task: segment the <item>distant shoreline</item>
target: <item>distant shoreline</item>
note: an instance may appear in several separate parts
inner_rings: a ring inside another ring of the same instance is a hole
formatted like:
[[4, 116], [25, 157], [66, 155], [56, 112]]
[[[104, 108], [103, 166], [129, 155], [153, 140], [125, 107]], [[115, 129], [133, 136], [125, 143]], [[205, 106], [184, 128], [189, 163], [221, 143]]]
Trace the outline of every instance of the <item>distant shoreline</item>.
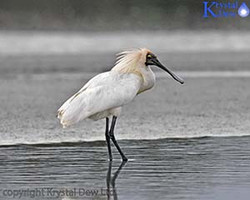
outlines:
[[120, 52], [121, 50], [133, 48], [146, 47], [159, 53], [170, 52], [189, 52], [234, 51], [250, 51], [250, 31], [239, 32], [241, 31], [168, 31], [144, 32], [140, 31], [116, 32], [76, 32], [40, 31], [0, 31], [0, 55], [55, 55], [70, 54], [74, 55], [83, 54], [91, 54]]

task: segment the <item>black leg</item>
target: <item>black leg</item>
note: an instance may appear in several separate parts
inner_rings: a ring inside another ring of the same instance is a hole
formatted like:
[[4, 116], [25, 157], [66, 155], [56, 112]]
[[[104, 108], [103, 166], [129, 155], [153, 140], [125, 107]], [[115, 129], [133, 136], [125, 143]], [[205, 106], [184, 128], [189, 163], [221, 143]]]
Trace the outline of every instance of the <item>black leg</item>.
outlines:
[[117, 142], [114, 135], [114, 129], [117, 117], [115, 116], [113, 116], [110, 130], [109, 135], [111, 139], [113, 142], [113, 143], [117, 149], [121, 156], [123, 161], [127, 161], [128, 160], [122, 151]]
[[109, 126], [109, 119], [107, 116], [106, 121], [106, 128], [105, 132], [107, 147], [108, 147], [109, 161], [112, 161], [112, 155], [110, 141]]

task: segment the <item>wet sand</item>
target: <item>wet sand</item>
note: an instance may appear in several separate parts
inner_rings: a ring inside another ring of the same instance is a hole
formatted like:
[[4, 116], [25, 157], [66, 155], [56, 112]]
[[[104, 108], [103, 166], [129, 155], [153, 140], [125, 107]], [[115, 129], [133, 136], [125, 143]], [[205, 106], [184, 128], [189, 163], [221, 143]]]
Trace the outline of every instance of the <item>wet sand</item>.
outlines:
[[[182, 85], [171, 79], [166, 77], [159, 78], [154, 89], [138, 96], [134, 101], [124, 107], [122, 114], [118, 121], [116, 129], [118, 139], [145, 139], [201, 137], [206, 136], [236, 136], [249, 135], [250, 125], [250, 92], [249, 88], [250, 82], [250, 77], [239, 77], [189, 78], [185, 78], [186, 83]], [[64, 101], [78, 90], [88, 79], [80, 74], [72, 75], [44, 74], [46, 75], [22, 75], [17, 77], [0, 80], [1, 104], [0, 103], [1, 115], [1, 144], [36, 143], [67, 142], [87, 141], [104, 140], [104, 134], [105, 120], [101, 120], [96, 122], [88, 120], [66, 129], [62, 129], [56, 117], [56, 111]]]

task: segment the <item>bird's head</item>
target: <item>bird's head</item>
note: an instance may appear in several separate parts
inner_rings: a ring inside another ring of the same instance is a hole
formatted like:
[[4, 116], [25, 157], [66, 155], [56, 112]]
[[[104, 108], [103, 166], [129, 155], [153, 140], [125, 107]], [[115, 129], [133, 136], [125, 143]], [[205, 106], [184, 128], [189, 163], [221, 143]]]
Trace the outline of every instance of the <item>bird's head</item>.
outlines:
[[184, 83], [184, 80], [180, 77], [174, 73], [169, 69], [161, 64], [161, 62], [157, 59], [156, 55], [155, 55], [150, 51], [148, 51], [145, 57], [145, 65], [148, 66], [153, 65], [158, 67], [167, 72], [177, 81], [182, 84]]
[[146, 67], [147, 68], [152, 65], [156, 66], [167, 72], [177, 81], [182, 84], [184, 83], [183, 79], [175, 74], [169, 69], [161, 64], [159, 60], [157, 58], [155, 54], [154, 54], [149, 50], [145, 48], [140, 48], [142, 49], [131, 50], [122, 52], [118, 54], [117, 59], [116, 65], [114, 66], [113, 70], [117, 70], [125, 73], [128, 72], [137, 72], [138, 68], [142, 67]]

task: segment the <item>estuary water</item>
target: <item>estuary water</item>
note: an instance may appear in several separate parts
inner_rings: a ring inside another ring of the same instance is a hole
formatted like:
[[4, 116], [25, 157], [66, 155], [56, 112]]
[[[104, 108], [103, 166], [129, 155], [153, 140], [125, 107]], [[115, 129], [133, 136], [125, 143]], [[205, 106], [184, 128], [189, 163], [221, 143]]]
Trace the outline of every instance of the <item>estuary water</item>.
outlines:
[[250, 137], [207, 137], [203, 138], [147, 140], [125, 140], [119, 142], [130, 160], [122, 166], [119, 156], [114, 150], [115, 159], [112, 164], [107, 162], [107, 151], [105, 142], [90, 142], [68, 143], [43, 145], [23, 145], [5, 146], [0, 148], [0, 157], [1, 161], [0, 168], [0, 199], [68, 199], [116, 199], [125, 200], [129, 199], [138, 200], [167, 199], [177, 199], [232, 200], [236, 198], [240, 200], [245, 200], [249, 199], [250, 191], [250, 145], [249, 147]]

